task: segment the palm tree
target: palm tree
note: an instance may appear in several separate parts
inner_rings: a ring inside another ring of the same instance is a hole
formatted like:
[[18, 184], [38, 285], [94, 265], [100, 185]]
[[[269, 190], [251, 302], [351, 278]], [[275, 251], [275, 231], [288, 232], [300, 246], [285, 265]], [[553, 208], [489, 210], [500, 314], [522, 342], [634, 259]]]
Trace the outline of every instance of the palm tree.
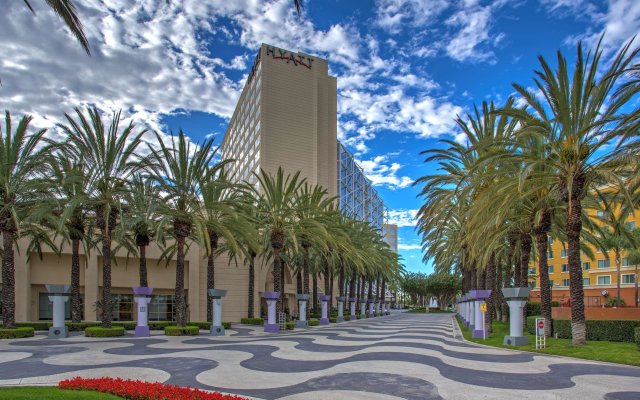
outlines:
[[[588, 192], [605, 183], [620, 185], [624, 172], [631, 161], [629, 154], [632, 150], [640, 109], [631, 103], [640, 90], [636, 81], [620, 86], [619, 81], [626, 74], [639, 68], [635, 59], [640, 48], [632, 49], [630, 40], [619, 52], [604, 71], [599, 70], [602, 53], [600, 42], [593, 53], [583, 54], [582, 44], [578, 42], [576, 62], [573, 73], [569, 72], [565, 58], [560, 51], [557, 56], [558, 67], [555, 71], [543, 57], [539, 57], [542, 70], [536, 72], [535, 85], [542, 95], [541, 101], [533, 92], [518, 84], [512, 85], [531, 109], [530, 111], [512, 110], [508, 113], [523, 123], [522, 132], [541, 135], [549, 147], [549, 156], [544, 162], [549, 165], [548, 178], [553, 179], [567, 211], [565, 228], [568, 241], [568, 263], [570, 275], [570, 291], [572, 322], [572, 343], [578, 345], [586, 343], [586, 331], [582, 274], [580, 255], [580, 239], [582, 231], [582, 202]], [[522, 171], [523, 176], [528, 174], [540, 161], [531, 161]], [[610, 145], [615, 146], [610, 152], [603, 148]]]
[[[184, 133], [181, 129], [177, 137], [171, 136], [171, 147], [166, 146], [160, 135], [155, 133], [160, 149], [149, 148], [155, 162], [150, 171], [162, 194], [159, 212], [163, 223], [175, 240], [175, 248], [170, 250], [176, 252], [176, 280], [175, 295], [176, 321], [178, 326], [186, 326], [187, 322], [186, 304], [184, 287], [185, 267], [185, 249], [186, 239], [190, 237], [195, 233], [200, 234], [207, 232], [206, 223], [200, 216], [199, 211], [202, 205], [202, 189], [200, 185], [202, 178], [221, 166], [220, 164], [212, 165], [216, 152], [213, 148], [213, 139], [209, 138], [197, 145], [193, 145], [187, 139]], [[204, 241], [209, 238], [197, 236], [197, 240]]]
[[85, 188], [88, 184], [83, 166], [75, 159], [58, 153], [51, 165], [52, 176], [57, 185], [57, 196], [60, 200], [62, 208], [59, 212], [59, 219], [58, 230], [62, 235], [64, 241], [70, 241], [72, 251], [71, 270], [70, 305], [72, 322], [79, 323], [82, 319], [82, 304], [80, 292], [80, 246], [82, 245], [85, 255], [88, 256], [92, 244], [91, 235], [88, 231], [90, 223], [86, 207], [87, 196]]
[[[121, 244], [126, 246], [132, 241], [138, 254], [139, 262], [139, 285], [142, 287], [148, 287], [148, 274], [147, 267], [146, 250], [150, 243], [157, 235], [157, 231], [160, 227], [158, 211], [160, 206], [158, 188], [154, 185], [154, 181], [147, 175], [136, 173], [127, 183], [128, 189], [125, 196], [125, 203], [126, 225], [127, 237], [123, 238]], [[135, 253], [134, 249], [129, 249], [130, 253]]]
[[5, 112], [5, 132], [0, 128], [0, 198], [0, 230], [3, 239], [2, 256], [2, 313], [4, 328], [15, 328], [15, 270], [13, 245], [19, 235], [23, 235], [24, 224], [30, 219], [37, 222], [50, 211], [46, 203], [42, 201], [47, 194], [41, 178], [46, 171], [46, 163], [48, 148], [40, 146], [46, 130], [42, 129], [32, 134], [28, 133], [31, 116], [24, 116], [14, 129], [9, 111]]
[[[90, 51], [88, 41], [85, 35], [81, 21], [77, 14], [75, 4], [70, 0], [46, 0], [47, 5], [63, 20], [65, 24], [71, 31], [83, 48], [88, 55], [90, 55]], [[35, 11], [31, 5], [29, 0], [23, 0], [25, 4], [34, 15]], [[299, 13], [300, 13], [298, 4], [296, 4]]]
[[[287, 241], [294, 247], [297, 247], [296, 230], [296, 212], [295, 207], [297, 194], [306, 179], [300, 177], [299, 171], [292, 175], [286, 175], [280, 166], [275, 175], [270, 174], [263, 170], [256, 176], [259, 182], [261, 190], [254, 186], [250, 187], [257, 201], [256, 215], [262, 229], [263, 241], [272, 249], [273, 267], [274, 291], [282, 293], [283, 285], [281, 281], [282, 267], [281, 253]], [[277, 310], [278, 315], [282, 310], [282, 303], [278, 301]]]
[[[230, 182], [224, 169], [219, 168], [224, 164], [219, 164], [208, 169], [199, 184], [201, 192], [202, 204], [198, 211], [199, 217], [204, 223], [205, 230], [197, 236], [205, 238], [205, 246], [207, 253], [207, 289], [215, 289], [215, 274], [214, 263], [221, 238], [224, 242], [225, 251], [231, 254], [237, 254], [242, 251], [239, 240], [240, 236], [244, 238], [247, 246], [253, 248], [257, 247], [255, 236], [250, 238], [251, 230], [251, 223], [241, 209], [242, 203], [242, 193], [237, 186]], [[212, 317], [212, 299], [207, 293], [207, 317], [209, 321]]]
[[69, 140], [61, 146], [63, 151], [70, 158], [75, 159], [84, 169], [87, 183], [85, 187], [87, 209], [92, 209], [95, 213], [95, 223], [100, 232], [100, 239], [102, 243], [103, 287], [101, 306], [101, 319], [103, 327], [111, 327], [112, 317], [111, 278], [112, 244], [113, 233], [117, 226], [123, 200], [127, 191], [126, 182], [141, 168], [135, 152], [146, 129], [134, 134], [135, 124], [131, 121], [124, 129], [120, 130], [120, 110], [114, 114], [110, 124], [106, 129], [98, 110], [94, 107], [86, 109], [88, 115], [84, 115], [81, 109], [77, 108], [75, 110], [77, 120], [65, 113], [68, 125], [59, 125]]

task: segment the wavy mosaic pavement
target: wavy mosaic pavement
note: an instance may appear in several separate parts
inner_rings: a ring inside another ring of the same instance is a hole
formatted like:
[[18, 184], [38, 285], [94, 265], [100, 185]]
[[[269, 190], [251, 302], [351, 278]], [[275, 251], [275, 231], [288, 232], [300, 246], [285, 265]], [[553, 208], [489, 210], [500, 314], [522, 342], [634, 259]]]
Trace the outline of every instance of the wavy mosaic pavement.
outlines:
[[95, 377], [112, 376], [163, 382], [239, 394], [262, 399], [366, 399], [370, 400], [407, 399], [640, 399], [640, 368], [623, 366], [485, 347], [462, 341], [451, 316], [444, 314], [400, 314], [276, 334], [266, 334], [257, 328], [242, 325], [229, 330], [226, 337], [209, 337], [204, 330], [198, 338], [154, 336], [147, 338], [89, 339], [79, 335], [61, 340], [51, 340], [44, 337], [0, 342], [0, 385], [54, 384], [60, 380], [75, 376]]

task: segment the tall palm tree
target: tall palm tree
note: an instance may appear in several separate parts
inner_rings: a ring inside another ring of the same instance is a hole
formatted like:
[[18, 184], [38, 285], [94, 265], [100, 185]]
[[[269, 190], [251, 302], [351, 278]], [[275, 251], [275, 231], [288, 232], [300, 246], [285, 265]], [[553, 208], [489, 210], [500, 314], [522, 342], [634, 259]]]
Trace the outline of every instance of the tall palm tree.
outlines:
[[4, 133], [0, 125], [0, 184], [0, 232], [3, 240], [2, 251], [2, 313], [4, 328], [15, 328], [15, 282], [14, 243], [24, 228], [25, 223], [29, 219], [36, 221], [50, 211], [46, 203], [42, 201], [48, 193], [42, 185], [42, 177], [46, 170], [47, 147], [40, 145], [46, 131], [45, 128], [29, 135], [29, 125], [32, 120], [32, 116], [24, 116], [14, 128], [10, 113], [6, 110], [5, 117], [5, 128]]
[[[90, 51], [88, 41], [85, 35], [82, 23], [77, 14], [76, 8], [74, 4], [71, 0], [45, 0], [47, 5], [51, 8], [54, 13], [63, 20], [66, 26], [70, 29], [72, 33], [88, 55], [90, 55]], [[31, 5], [29, 0], [23, 0], [25, 4], [34, 15], [35, 11]], [[300, 14], [299, 6], [297, 3], [296, 6]]]
[[[297, 194], [306, 179], [300, 177], [299, 171], [292, 175], [286, 175], [283, 169], [279, 167], [275, 175], [269, 173], [263, 170], [256, 176], [259, 182], [260, 190], [255, 186], [250, 187], [257, 201], [257, 207], [256, 212], [258, 221], [262, 226], [263, 243], [271, 249], [273, 260], [274, 291], [280, 292], [282, 297], [283, 282], [281, 282], [282, 268], [281, 253], [287, 241], [297, 248], [296, 229], [297, 224], [295, 207]], [[278, 301], [277, 310], [279, 314], [282, 310], [282, 303]]]
[[[512, 85], [529, 107], [529, 111], [513, 110], [508, 113], [523, 122], [522, 132], [541, 135], [550, 147], [549, 156], [544, 162], [549, 165], [548, 177], [554, 180], [561, 199], [567, 209], [565, 226], [568, 244], [568, 262], [570, 277], [570, 291], [572, 322], [572, 343], [578, 345], [586, 343], [586, 331], [582, 274], [580, 254], [580, 239], [582, 231], [582, 202], [589, 191], [607, 182], [620, 186], [623, 174], [632, 159], [629, 154], [632, 150], [640, 109], [632, 102], [640, 90], [637, 80], [621, 86], [620, 81], [627, 74], [638, 70], [637, 56], [639, 48], [631, 49], [632, 40], [625, 44], [603, 71], [600, 64], [602, 56], [600, 41], [593, 53], [589, 52], [585, 57], [581, 43], [578, 43], [576, 61], [572, 72], [570, 72], [565, 58], [560, 51], [557, 56], [557, 70], [553, 69], [543, 57], [538, 57], [542, 69], [536, 72], [535, 85], [542, 95], [541, 101], [531, 90], [517, 84]], [[522, 172], [525, 177], [539, 161], [531, 161]], [[610, 150], [604, 150], [605, 146], [616, 146]]]
[[157, 235], [157, 231], [160, 227], [158, 211], [160, 207], [159, 200], [159, 191], [153, 180], [147, 175], [140, 173], [136, 173], [127, 183], [128, 189], [125, 196], [126, 232], [127, 237], [121, 239], [125, 246], [131, 242], [135, 245], [135, 251], [129, 249], [131, 253], [138, 252], [139, 264], [139, 285], [142, 287], [148, 287], [148, 278], [146, 250], [150, 243]]
[[60, 200], [59, 222], [57, 231], [62, 234], [63, 241], [70, 241], [72, 253], [71, 265], [70, 306], [72, 322], [79, 323], [82, 319], [82, 304], [80, 292], [80, 246], [82, 246], [85, 256], [89, 254], [92, 243], [90, 229], [90, 220], [86, 207], [87, 195], [85, 189], [87, 182], [84, 167], [75, 159], [58, 152], [51, 165], [52, 176], [57, 185], [56, 195]]
[[[150, 149], [154, 164], [150, 171], [158, 186], [161, 193], [161, 206], [159, 210], [163, 224], [168, 230], [175, 240], [175, 247], [176, 261], [176, 283], [174, 300], [176, 311], [176, 321], [178, 326], [186, 326], [187, 322], [186, 302], [184, 286], [185, 268], [185, 246], [187, 238], [207, 231], [206, 224], [199, 213], [201, 206], [202, 196], [201, 179], [211, 172], [211, 168], [221, 168], [220, 163], [214, 166], [213, 162], [216, 152], [213, 147], [213, 139], [209, 138], [197, 145], [193, 145], [186, 137], [181, 129], [177, 137], [171, 136], [171, 147], [167, 146], [160, 135], [155, 133], [160, 149]], [[195, 237], [199, 241], [203, 242], [209, 238]]]
[[68, 138], [62, 148], [69, 157], [75, 159], [85, 169], [86, 181], [86, 208], [95, 211], [95, 223], [100, 232], [100, 239], [102, 243], [103, 290], [101, 304], [101, 319], [103, 327], [111, 327], [112, 317], [111, 276], [112, 246], [112, 235], [118, 224], [123, 200], [127, 191], [127, 182], [140, 168], [139, 158], [135, 154], [145, 130], [134, 133], [135, 125], [132, 121], [121, 130], [120, 123], [120, 110], [114, 114], [108, 127], [104, 125], [102, 118], [96, 107], [87, 109], [86, 116], [79, 107], [75, 109], [75, 120], [71, 115], [64, 113], [68, 124], [59, 126]]

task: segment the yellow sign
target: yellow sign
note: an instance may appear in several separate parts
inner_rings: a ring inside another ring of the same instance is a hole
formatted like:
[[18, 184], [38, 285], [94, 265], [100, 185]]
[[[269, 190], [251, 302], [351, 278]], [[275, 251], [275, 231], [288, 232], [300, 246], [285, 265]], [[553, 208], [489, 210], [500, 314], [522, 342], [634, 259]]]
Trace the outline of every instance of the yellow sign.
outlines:
[[484, 313], [487, 311], [487, 304], [485, 303], [481, 303], [480, 306], [480, 311]]

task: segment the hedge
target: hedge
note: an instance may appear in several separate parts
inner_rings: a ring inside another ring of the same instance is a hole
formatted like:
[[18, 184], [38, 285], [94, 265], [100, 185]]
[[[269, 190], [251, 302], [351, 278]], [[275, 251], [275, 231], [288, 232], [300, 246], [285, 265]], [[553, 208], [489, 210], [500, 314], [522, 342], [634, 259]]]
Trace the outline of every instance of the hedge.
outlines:
[[241, 318], [240, 322], [241, 324], [250, 325], [264, 325], [264, 319], [260, 318]]
[[49, 327], [53, 326], [52, 325], [52, 322], [44, 321], [38, 321], [36, 322], [16, 322], [15, 325], [17, 327], [28, 327], [32, 328], [36, 331], [48, 331]]
[[168, 326], [164, 328], [165, 335], [170, 336], [195, 336], [199, 334], [200, 327], [193, 325], [183, 327], [173, 326]]
[[85, 337], [114, 337], [123, 336], [125, 332], [124, 327], [120, 326], [114, 326], [110, 328], [96, 327], [87, 327], [85, 330]]
[[308, 326], [318, 326], [319, 324], [319, 320], [317, 319], [309, 319], [308, 324]]
[[288, 330], [294, 330], [295, 328], [296, 323], [294, 322], [286, 322], [285, 325], [285, 329]]
[[640, 351], [640, 327], [636, 327], [634, 330], [634, 337], [635, 343], [636, 343], [638, 347], [638, 351]]
[[[634, 330], [640, 328], [640, 321], [628, 320], [586, 320], [587, 340], [594, 341], [630, 342], [634, 342]], [[552, 331], [558, 338], [567, 339], [571, 338], [571, 320], [552, 320]], [[527, 317], [527, 330], [531, 335], [535, 334], [534, 326], [536, 316]]]
[[[189, 322], [190, 325], [199, 327], [199, 329], [203, 329], [207, 330], [211, 328], [212, 322], [208, 321], [199, 321], [195, 322], [191, 321], [193, 322]], [[222, 325], [225, 329], [231, 329], [231, 322], [224, 322], [223, 320]], [[174, 321], [172, 324], [175, 323]]]
[[31, 327], [17, 327], [15, 328], [0, 328], [0, 339], [14, 339], [19, 338], [34, 337], [34, 329]]

